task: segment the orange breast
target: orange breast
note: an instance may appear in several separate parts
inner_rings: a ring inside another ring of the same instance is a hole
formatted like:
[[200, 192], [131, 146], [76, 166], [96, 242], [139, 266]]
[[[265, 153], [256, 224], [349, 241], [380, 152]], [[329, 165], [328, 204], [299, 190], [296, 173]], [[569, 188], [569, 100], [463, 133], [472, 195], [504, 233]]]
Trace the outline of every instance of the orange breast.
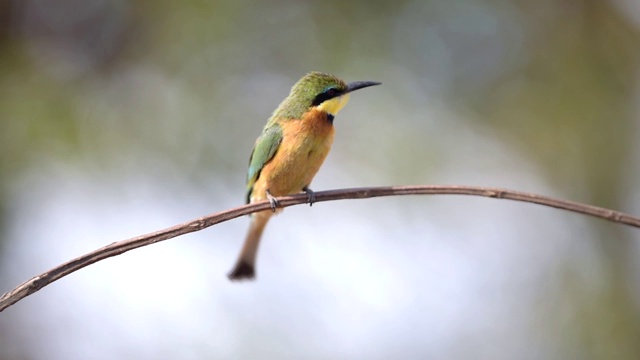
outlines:
[[334, 136], [334, 127], [327, 117], [327, 113], [315, 109], [306, 113], [301, 120], [287, 120], [280, 123], [283, 130], [283, 140], [273, 158], [263, 168], [255, 184], [251, 196], [252, 202], [266, 199], [265, 192], [267, 188], [272, 195], [279, 196], [301, 192], [303, 187], [308, 186], [319, 169], [330, 150]]

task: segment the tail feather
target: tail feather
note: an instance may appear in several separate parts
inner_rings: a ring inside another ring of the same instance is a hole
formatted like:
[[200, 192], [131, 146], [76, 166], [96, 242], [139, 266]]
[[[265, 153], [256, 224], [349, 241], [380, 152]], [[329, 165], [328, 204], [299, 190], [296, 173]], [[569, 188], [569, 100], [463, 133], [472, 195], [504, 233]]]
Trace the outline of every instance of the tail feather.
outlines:
[[227, 275], [230, 280], [234, 281], [246, 279], [253, 279], [255, 276], [255, 262], [258, 248], [261, 236], [266, 225], [273, 213], [269, 211], [256, 213], [252, 216], [250, 226], [243, 246], [239, 258], [231, 271]]
[[235, 281], [245, 279], [253, 279], [255, 276], [255, 272], [254, 265], [248, 263], [241, 259], [239, 259], [233, 269], [227, 275], [230, 280]]

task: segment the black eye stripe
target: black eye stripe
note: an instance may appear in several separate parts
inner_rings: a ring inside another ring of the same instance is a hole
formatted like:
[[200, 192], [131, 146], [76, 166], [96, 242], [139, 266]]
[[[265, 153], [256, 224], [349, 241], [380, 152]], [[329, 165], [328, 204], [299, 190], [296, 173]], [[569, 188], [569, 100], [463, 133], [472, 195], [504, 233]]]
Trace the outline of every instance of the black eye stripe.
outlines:
[[326, 101], [336, 97], [340, 95], [339, 91], [337, 89], [333, 88], [329, 88], [315, 97], [312, 103], [312, 106], [317, 106]]

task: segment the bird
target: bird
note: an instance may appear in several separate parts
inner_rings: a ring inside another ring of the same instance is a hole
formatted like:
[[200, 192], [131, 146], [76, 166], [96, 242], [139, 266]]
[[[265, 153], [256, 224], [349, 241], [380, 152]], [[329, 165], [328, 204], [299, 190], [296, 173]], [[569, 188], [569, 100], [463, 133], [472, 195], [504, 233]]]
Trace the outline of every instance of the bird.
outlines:
[[288, 96], [284, 99], [272, 114], [256, 141], [249, 160], [246, 190], [246, 203], [253, 203], [266, 200], [270, 202], [271, 209], [251, 214], [250, 226], [239, 256], [234, 266], [227, 276], [232, 281], [255, 278], [255, 262], [260, 239], [267, 223], [273, 214], [280, 211], [276, 197], [306, 192], [311, 206], [315, 200], [314, 193], [309, 187], [311, 182], [329, 153], [334, 137], [334, 118], [347, 103], [351, 92], [368, 87], [382, 84], [374, 81], [355, 81], [348, 84], [336, 76], [320, 72], [309, 72], [293, 85]]

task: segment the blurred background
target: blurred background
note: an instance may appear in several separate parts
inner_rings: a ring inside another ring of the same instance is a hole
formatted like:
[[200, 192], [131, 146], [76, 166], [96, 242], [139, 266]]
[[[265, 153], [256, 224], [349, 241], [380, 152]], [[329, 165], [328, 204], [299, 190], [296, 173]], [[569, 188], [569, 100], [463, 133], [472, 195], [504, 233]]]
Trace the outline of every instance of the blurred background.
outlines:
[[[633, 0], [282, 1], [0, 0], [0, 294], [47, 269], [101, 246], [243, 204], [248, 157], [265, 121], [299, 77], [314, 69], [335, 74], [348, 81], [376, 80], [384, 85], [357, 92], [336, 119], [336, 144], [312, 185], [313, 190], [379, 185], [448, 184], [492, 186], [534, 192], [640, 214], [640, 2]], [[618, 359], [640, 359], [640, 230], [536, 205], [469, 197], [433, 196], [339, 201], [289, 208], [272, 220], [262, 240], [256, 282], [230, 283], [225, 275], [236, 259], [249, 222], [246, 217], [97, 263], [58, 281], [0, 313], [0, 359], [248, 359], [257, 358]]]

